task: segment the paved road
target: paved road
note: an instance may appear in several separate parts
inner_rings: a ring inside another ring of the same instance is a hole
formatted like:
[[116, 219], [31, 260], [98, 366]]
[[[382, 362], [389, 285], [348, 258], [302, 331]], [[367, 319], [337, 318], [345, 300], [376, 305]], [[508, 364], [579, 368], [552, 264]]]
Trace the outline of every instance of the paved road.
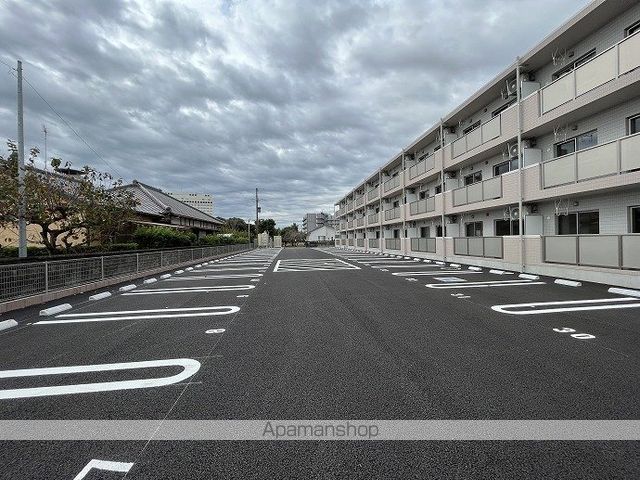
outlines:
[[[57, 316], [39, 317], [36, 308], [14, 313], [20, 326], [0, 333], [0, 369], [33, 373], [0, 380], [0, 420], [71, 419], [181, 420], [252, 419], [640, 419], [640, 307], [640, 300], [606, 292], [606, 286], [586, 285], [577, 288], [557, 285], [550, 278], [528, 279], [401, 258], [388, 258], [333, 249], [258, 250], [205, 265], [150, 284], [94, 302], [81, 295], [70, 299], [73, 308]], [[24, 479], [287, 478], [639, 478], [640, 450], [635, 442], [171, 442], [145, 441], [105, 441], [3, 442], [0, 446], [0, 478]], [[127, 473], [94, 469], [77, 478], [91, 460], [132, 463]], [[106, 364], [102, 371], [76, 371], [71, 367]], [[31, 369], [65, 367], [50, 376]], [[155, 379], [181, 375], [185, 377], [154, 386]], [[79, 393], [82, 388], [94, 389], [97, 382], [107, 391]]]

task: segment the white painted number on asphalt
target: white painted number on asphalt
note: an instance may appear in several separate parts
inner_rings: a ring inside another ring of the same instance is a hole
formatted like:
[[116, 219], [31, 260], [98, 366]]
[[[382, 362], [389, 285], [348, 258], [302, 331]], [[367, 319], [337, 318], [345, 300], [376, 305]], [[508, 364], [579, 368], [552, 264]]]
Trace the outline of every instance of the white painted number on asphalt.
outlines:
[[582, 340], [592, 339], [596, 338], [594, 335], [586, 333], [576, 333], [576, 330], [568, 327], [563, 327], [561, 328], [554, 328], [553, 331], [559, 333], [570, 333], [572, 338], [574, 338]]

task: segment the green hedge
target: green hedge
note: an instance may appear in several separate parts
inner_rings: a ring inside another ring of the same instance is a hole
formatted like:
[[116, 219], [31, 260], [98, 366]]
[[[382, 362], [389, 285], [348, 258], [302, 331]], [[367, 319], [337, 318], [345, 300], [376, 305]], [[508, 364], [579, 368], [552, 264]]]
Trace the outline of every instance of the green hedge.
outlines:
[[214, 246], [223, 245], [240, 244], [244, 244], [249, 243], [246, 236], [234, 233], [229, 236], [217, 235], [208, 235], [201, 237], [198, 241], [199, 245], [204, 246]]
[[197, 238], [194, 233], [181, 231], [165, 227], [138, 227], [133, 234], [133, 239], [140, 248], [159, 248], [182, 247], [187, 247], [195, 244]]

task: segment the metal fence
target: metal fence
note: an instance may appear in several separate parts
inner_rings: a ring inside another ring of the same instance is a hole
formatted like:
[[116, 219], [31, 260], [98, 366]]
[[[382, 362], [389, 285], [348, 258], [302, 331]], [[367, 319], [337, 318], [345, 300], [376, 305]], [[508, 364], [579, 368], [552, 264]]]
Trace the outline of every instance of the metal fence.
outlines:
[[159, 268], [226, 254], [252, 248], [251, 244], [242, 244], [175, 250], [121, 254], [83, 258], [4, 265], [0, 265], [0, 303], [33, 295], [42, 294], [61, 289], [78, 286], [111, 278], [148, 271]]
[[436, 252], [436, 238], [411, 238], [411, 251], [434, 253]]
[[464, 255], [494, 258], [503, 258], [503, 237], [456, 237], [453, 239], [454, 243], [454, 255]]

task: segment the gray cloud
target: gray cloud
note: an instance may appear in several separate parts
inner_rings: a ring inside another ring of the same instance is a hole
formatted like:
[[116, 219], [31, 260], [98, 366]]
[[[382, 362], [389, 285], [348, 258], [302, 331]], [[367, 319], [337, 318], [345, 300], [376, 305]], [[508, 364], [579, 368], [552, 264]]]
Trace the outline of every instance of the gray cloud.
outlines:
[[[281, 226], [300, 220], [304, 211], [331, 210], [335, 200], [503, 68], [588, 1], [557, 2], [553, 0], [453, 0], [449, 2], [408, 0], [293, 2], [282, 0], [165, 2], [154, 0], [84, 0], [80, 2], [45, 0], [4, 0], [0, 12], [0, 59], [13, 65], [18, 57], [25, 61], [25, 75], [54, 107], [102, 154], [108, 164], [101, 163], [62, 123], [30, 89], [25, 92], [27, 144], [42, 146], [41, 126], [45, 122], [50, 133], [49, 152], [79, 165], [88, 164], [170, 190], [206, 191], [215, 195], [218, 215], [252, 218], [254, 187], [260, 187], [264, 215], [275, 217]], [[0, 138], [15, 138], [15, 81], [8, 67], [0, 66]]]

